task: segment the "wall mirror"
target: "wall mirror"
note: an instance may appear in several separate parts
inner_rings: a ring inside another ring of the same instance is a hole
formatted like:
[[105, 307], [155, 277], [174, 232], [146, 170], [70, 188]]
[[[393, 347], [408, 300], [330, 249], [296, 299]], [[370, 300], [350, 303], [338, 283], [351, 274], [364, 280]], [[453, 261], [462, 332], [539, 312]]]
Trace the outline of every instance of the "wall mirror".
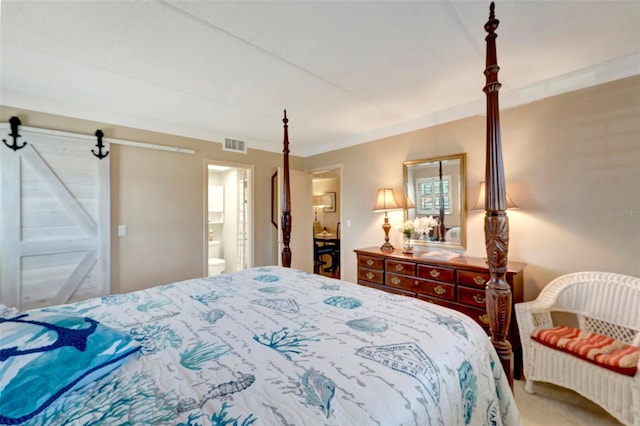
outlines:
[[[405, 221], [413, 221], [417, 224], [429, 224], [430, 217], [432, 228], [427, 232], [423, 232], [423, 228], [417, 226], [411, 236], [414, 245], [434, 246], [443, 249], [466, 249], [466, 182], [465, 178], [466, 162], [466, 153], [404, 162], [403, 167], [405, 199], [404, 212]], [[415, 219], [427, 218], [420, 220]]]

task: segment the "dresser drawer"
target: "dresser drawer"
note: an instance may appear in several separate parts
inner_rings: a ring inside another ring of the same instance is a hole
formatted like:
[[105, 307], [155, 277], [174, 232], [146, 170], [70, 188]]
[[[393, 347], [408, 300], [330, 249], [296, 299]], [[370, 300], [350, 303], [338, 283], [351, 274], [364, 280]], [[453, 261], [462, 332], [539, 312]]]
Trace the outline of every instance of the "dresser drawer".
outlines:
[[390, 260], [388, 259], [384, 262], [386, 263], [385, 267], [388, 272], [393, 272], [401, 274], [416, 276], [416, 264], [411, 262], [406, 262], [395, 260]]
[[437, 266], [427, 265], [418, 265], [417, 276], [424, 278], [455, 284], [455, 273], [454, 269], [446, 268]]
[[465, 304], [481, 308], [486, 308], [486, 302], [485, 289], [482, 290], [468, 287], [458, 286], [458, 301]]
[[398, 288], [417, 293], [419, 295], [426, 295], [448, 300], [454, 300], [455, 296], [455, 286], [450, 284], [446, 284], [438, 282], [412, 277], [391, 273], [387, 273], [385, 283], [388, 286]]
[[486, 312], [486, 309], [478, 309], [470, 307], [460, 305], [457, 310], [471, 317], [481, 326], [487, 331], [489, 330], [489, 318]]
[[382, 270], [384, 267], [384, 259], [370, 256], [358, 255], [358, 266], [364, 267], [372, 269], [378, 269]]
[[384, 278], [384, 271], [380, 270], [370, 269], [362, 267], [358, 267], [358, 279], [367, 281], [379, 284], [384, 284], [383, 276]]
[[474, 272], [472, 271], [458, 270], [458, 284], [460, 284], [484, 289], [486, 285], [490, 278], [490, 274], [488, 273]]

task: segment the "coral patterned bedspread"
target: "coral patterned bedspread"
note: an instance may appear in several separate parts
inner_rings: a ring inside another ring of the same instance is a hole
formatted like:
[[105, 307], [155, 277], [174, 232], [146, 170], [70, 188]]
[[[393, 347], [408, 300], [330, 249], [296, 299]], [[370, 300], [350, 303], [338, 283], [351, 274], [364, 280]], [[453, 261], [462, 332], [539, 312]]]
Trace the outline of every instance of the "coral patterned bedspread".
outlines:
[[413, 299], [291, 269], [276, 267], [262, 267], [234, 273], [186, 281], [128, 294], [110, 296], [40, 310], [48, 313], [87, 317], [105, 327], [123, 332], [140, 348], [130, 353], [121, 365], [95, 380], [65, 390], [56, 400], [26, 420], [23, 424], [246, 425], [520, 425], [519, 414], [499, 361], [484, 331], [471, 319], [455, 311]]

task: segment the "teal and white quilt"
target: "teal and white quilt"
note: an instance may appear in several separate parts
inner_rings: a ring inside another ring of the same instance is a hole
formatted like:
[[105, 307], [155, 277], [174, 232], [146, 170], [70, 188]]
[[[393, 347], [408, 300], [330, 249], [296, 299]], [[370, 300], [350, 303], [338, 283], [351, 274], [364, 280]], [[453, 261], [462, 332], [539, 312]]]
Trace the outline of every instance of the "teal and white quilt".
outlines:
[[[126, 337], [117, 344], [128, 351], [125, 360], [112, 370], [66, 390], [21, 425], [232, 425], [237, 426], [260, 425], [520, 425], [519, 414], [496, 353], [485, 332], [470, 317], [437, 305], [291, 269], [276, 267], [261, 267], [235, 273], [186, 281], [128, 294], [107, 296], [72, 304], [41, 309], [30, 314], [56, 314], [89, 319], [78, 329], [93, 327], [93, 321]], [[7, 357], [28, 352], [26, 348], [2, 343]]]

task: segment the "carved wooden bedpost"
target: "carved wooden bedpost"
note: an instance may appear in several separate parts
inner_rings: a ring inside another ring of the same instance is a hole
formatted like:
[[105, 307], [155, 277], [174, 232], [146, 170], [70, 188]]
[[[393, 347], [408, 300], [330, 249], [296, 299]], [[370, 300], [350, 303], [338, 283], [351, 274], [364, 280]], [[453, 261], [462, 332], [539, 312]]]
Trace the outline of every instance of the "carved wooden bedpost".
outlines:
[[498, 81], [498, 68], [495, 40], [497, 36], [495, 32], [499, 24], [499, 20], [495, 19], [493, 1], [490, 6], [490, 16], [484, 27], [488, 34], [485, 39], [487, 44], [485, 77], [486, 83], [484, 89], [487, 99], [487, 133], [485, 181], [486, 181], [485, 203], [486, 209], [484, 228], [488, 263], [491, 276], [486, 286], [486, 302], [489, 319], [492, 343], [496, 349], [511, 386], [513, 386], [513, 356], [512, 347], [507, 338], [511, 319], [512, 297], [510, 288], [506, 281], [509, 235], [508, 219], [506, 215], [506, 196], [501, 143], [498, 95], [501, 85]]
[[291, 251], [289, 246], [292, 226], [291, 213], [290, 181], [289, 170], [289, 151], [288, 128], [288, 121], [285, 108], [283, 121], [284, 125], [284, 133], [283, 148], [284, 160], [283, 167], [284, 171], [283, 182], [282, 212], [281, 221], [283, 237], [282, 264], [285, 267], [291, 267]]
[[445, 242], [446, 225], [445, 224], [444, 194], [442, 168], [442, 161], [439, 161], [439, 193], [440, 191], [439, 200], [439, 214], [438, 237], [440, 242]]

